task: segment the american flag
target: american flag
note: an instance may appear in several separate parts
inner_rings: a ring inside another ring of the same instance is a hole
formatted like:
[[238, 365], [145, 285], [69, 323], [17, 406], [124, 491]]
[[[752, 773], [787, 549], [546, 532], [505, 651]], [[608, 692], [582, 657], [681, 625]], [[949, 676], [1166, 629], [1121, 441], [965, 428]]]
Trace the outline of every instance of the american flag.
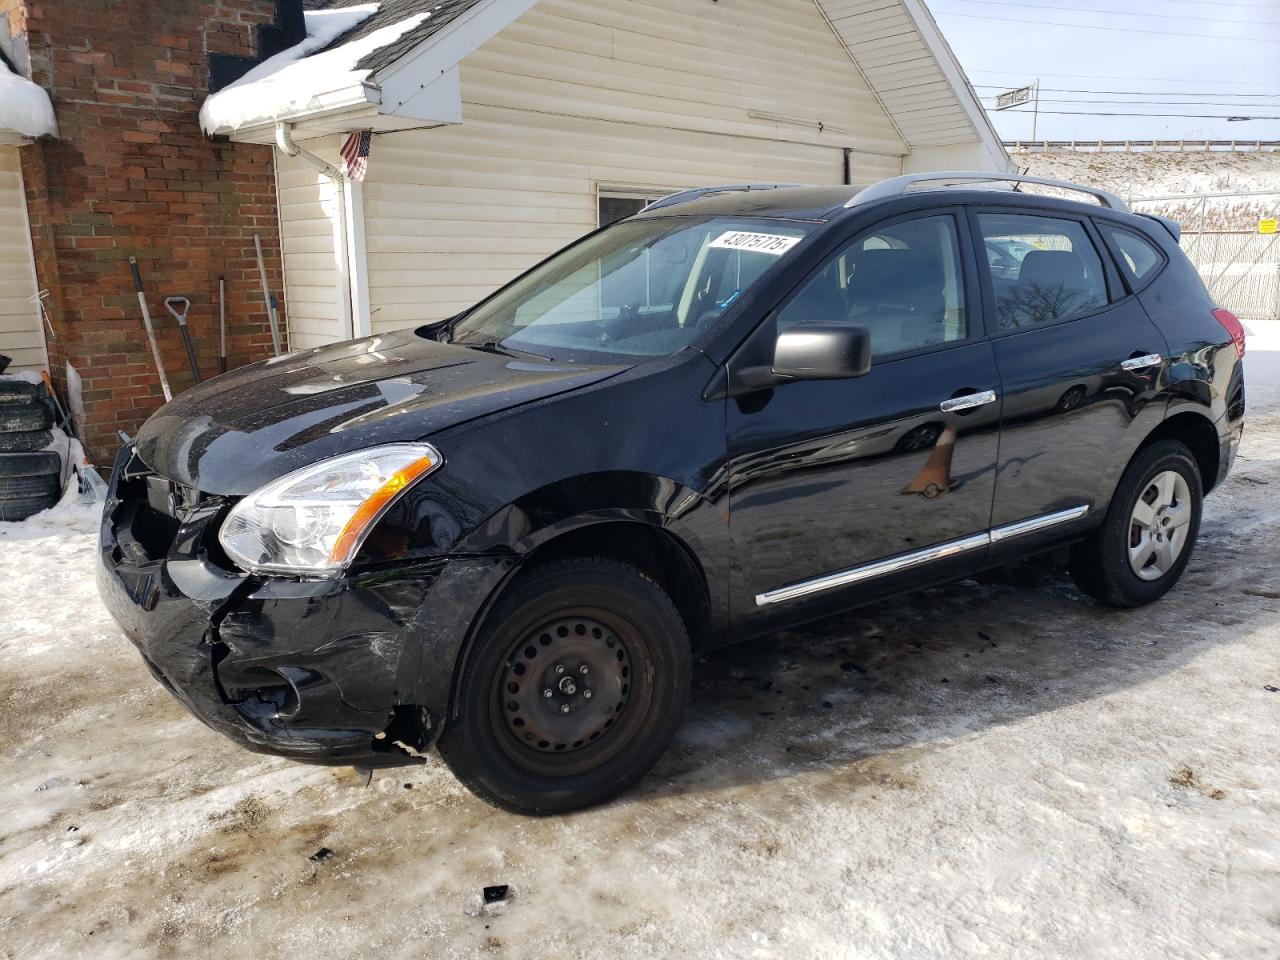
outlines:
[[350, 180], [359, 182], [363, 181], [366, 175], [371, 148], [372, 130], [365, 130], [350, 134], [341, 149], [340, 153], [345, 165], [345, 176]]

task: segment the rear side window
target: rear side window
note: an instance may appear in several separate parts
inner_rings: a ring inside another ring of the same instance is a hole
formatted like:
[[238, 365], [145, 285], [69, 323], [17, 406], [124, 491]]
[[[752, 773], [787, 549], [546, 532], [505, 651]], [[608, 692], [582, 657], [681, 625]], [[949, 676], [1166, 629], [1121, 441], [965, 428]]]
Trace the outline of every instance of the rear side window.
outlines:
[[1107, 305], [1108, 297], [1103, 262], [1082, 223], [1074, 220], [1019, 214], [979, 214], [978, 219], [995, 295], [998, 329], [1003, 332], [1026, 329], [1083, 315]]
[[1142, 285], [1157, 272], [1164, 262], [1164, 257], [1156, 246], [1135, 232], [1105, 223], [1098, 223], [1099, 228], [1113, 248], [1121, 268], [1134, 288]]

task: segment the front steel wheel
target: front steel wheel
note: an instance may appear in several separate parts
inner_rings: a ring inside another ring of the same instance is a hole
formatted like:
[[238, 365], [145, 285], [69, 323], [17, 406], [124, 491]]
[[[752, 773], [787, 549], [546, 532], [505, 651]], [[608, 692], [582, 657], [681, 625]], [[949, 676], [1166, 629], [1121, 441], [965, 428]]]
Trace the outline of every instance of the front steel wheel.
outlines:
[[[634, 624], [608, 610], [586, 607], [560, 613], [519, 637], [494, 674], [495, 685], [490, 695], [490, 722], [503, 751], [522, 768], [545, 775], [571, 775], [602, 763], [631, 741], [647, 713], [652, 691], [652, 668], [645, 643]], [[639, 671], [632, 668], [635, 657], [641, 660]]]
[[467, 654], [439, 750], [454, 773], [475, 795], [503, 809], [532, 815], [564, 812], [606, 801], [641, 779], [663, 753], [677, 730], [689, 693], [691, 666], [687, 630], [672, 600], [653, 579], [628, 564], [604, 558], [579, 558], [547, 563], [521, 573], [496, 604]]

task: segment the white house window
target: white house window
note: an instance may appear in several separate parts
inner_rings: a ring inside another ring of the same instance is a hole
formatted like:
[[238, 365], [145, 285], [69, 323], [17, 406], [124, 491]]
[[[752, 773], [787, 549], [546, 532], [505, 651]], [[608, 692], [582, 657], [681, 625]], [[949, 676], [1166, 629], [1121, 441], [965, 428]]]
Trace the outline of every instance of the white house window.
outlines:
[[651, 203], [676, 191], [661, 191], [649, 192], [601, 190], [598, 196], [598, 226], [602, 227], [638, 214]]

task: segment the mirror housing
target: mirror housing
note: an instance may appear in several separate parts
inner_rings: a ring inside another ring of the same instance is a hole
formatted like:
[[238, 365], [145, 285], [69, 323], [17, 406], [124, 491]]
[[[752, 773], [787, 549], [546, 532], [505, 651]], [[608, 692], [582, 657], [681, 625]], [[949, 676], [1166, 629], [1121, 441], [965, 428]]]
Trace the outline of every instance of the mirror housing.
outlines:
[[871, 334], [866, 327], [843, 324], [802, 324], [785, 330], [777, 336], [771, 373], [776, 377], [791, 380], [830, 380], [855, 378], [867, 375], [871, 366]]

